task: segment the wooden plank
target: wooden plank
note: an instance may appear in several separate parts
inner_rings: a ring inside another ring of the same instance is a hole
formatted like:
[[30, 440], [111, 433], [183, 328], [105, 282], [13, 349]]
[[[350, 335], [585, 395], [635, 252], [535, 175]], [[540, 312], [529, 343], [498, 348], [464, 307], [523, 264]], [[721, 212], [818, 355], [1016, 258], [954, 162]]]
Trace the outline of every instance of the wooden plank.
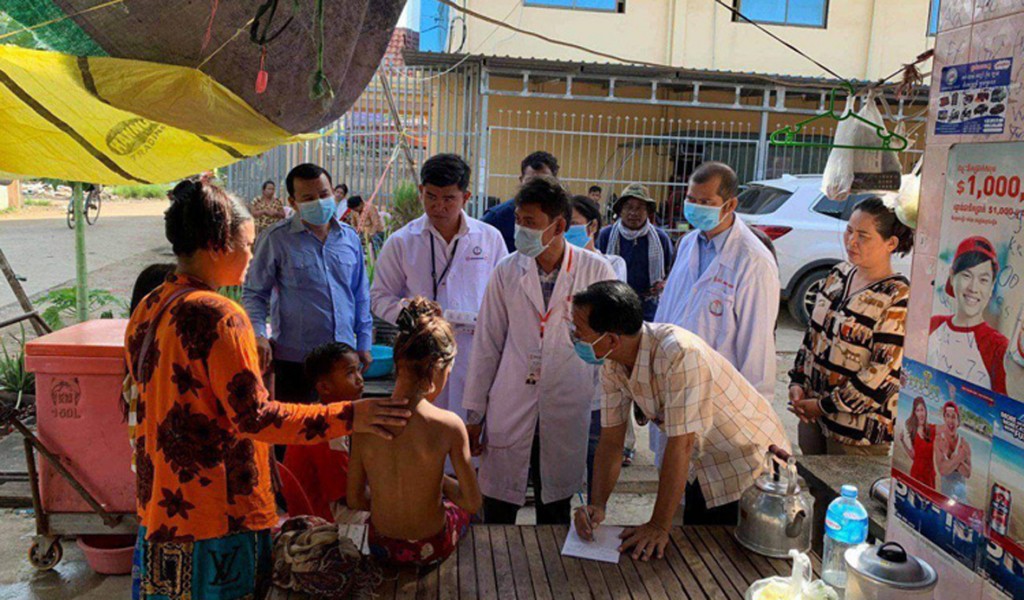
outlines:
[[638, 576], [649, 595], [652, 600], [668, 600], [670, 595], [654, 570], [650, 562], [634, 561], [629, 554], [624, 554], [621, 560], [629, 562], [635, 569]]
[[440, 571], [441, 565], [437, 565], [420, 573], [420, 576], [417, 588], [416, 597], [417, 600], [437, 600], [439, 595], [439, 587]]
[[404, 567], [399, 570], [396, 585], [395, 596], [396, 600], [415, 600], [418, 586], [419, 575], [417, 567]]
[[512, 568], [510, 553], [504, 528], [500, 526], [490, 526], [489, 529], [497, 593], [498, 597], [502, 599], [516, 598], [515, 579]]
[[477, 587], [477, 597], [487, 600], [498, 598], [490, 536], [490, 526], [477, 526], [474, 530], [474, 541]]
[[719, 564], [739, 598], [742, 598], [750, 584], [729, 557], [726, 547], [721, 546], [718, 542], [718, 532], [722, 529], [719, 527], [705, 527], [705, 537], [703, 537], [703, 541]]
[[441, 564], [438, 569], [438, 596], [439, 600], [459, 600], [459, 586], [458, 582], [459, 564], [459, 556], [462, 552], [466, 552], [469, 546], [465, 541], [465, 536], [457, 546], [456, 551], [443, 562]]
[[766, 557], [743, 547], [735, 538], [733, 534], [733, 530], [727, 528], [725, 531], [725, 536], [732, 544], [730, 552], [742, 553], [753, 566], [757, 574], [758, 579], [777, 575], [777, 571], [768, 561]]
[[648, 590], [638, 573], [632, 561], [626, 556], [622, 556], [617, 566], [617, 570], [620, 574], [629, 592], [635, 600], [650, 600], [655, 597], [647, 591]]
[[699, 527], [686, 532], [687, 536], [706, 564], [714, 579], [721, 587], [726, 596], [734, 600], [742, 600], [743, 594], [740, 588], [745, 591], [746, 587], [741, 581], [742, 577], [736, 568], [722, 550], [714, 541], [712, 535], [712, 527]]
[[[592, 561], [585, 561], [560, 555], [565, 570], [568, 578], [573, 597], [583, 599], [595, 598], [604, 599], [611, 598], [596, 563]], [[555, 526], [550, 528], [556, 544], [560, 551], [568, 532], [568, 526]], [[588, 576], [586, 571], [591, 571], [596, 575], [596, 579], [592, 581], [592, 576]]]
[[393, 567], [384, 566], [382, 570], [383, 579], [381, 584], [375, 592], [376, 596], [383, 599], [391, 599], [395, 598], [397, 588], [398, 574]]
[[518, 528], [521, 533], [527, 557], [535, 597], [539, 600], [553, 600], [552, 590], [545, 567], [536, 528], [524, 528]]
[[458, 567], [458, 586], [460, 598], [467, 599], [477, 598], [477, 591], [474, 538], [479, 527], [470, 527], [459, 548]]
[[673, 527], [670, 531], [671, 547], [666, 549], [666, 559], [671, 567], [683, 584], [690, 598], [702, 598], [707, 597], [716, 600], [725, 600], [726, 594], [715, 584], [711, 574], [700, 557], [700, 553], [692, 544], [679, 527]]
[[755, 581], [762, 578], [749, 560], [749, 552], [742, 550], [727, 528], [713, 527], [711, 531], [711, 537], [738, 570], [742, 578], [741, 587], [744, 594], [747, 588]]
[[554, 598], [561, 600], [570, 597], [572, 593], [567, 576], [562, 564], [560, 553], [560, 548], [556, 545], [554, 536], [550, 526], [537, 526], [536, 531], [545, 570]]
[[520, 528], [513, 526], [504, 526], [502, 529], [507, 543], [517, 600], [534, 600], [536, 596], [531, 579], [530, 565]]
[[[631, 594], [618, 564], [606, 563], [599, 563], [600, 571], [607, 586], [611, 598], [616, 600], [621, 599], [640, 598], [641, 596]], [[647, 598], [646, 592], [641, 586], [642, 597]]]

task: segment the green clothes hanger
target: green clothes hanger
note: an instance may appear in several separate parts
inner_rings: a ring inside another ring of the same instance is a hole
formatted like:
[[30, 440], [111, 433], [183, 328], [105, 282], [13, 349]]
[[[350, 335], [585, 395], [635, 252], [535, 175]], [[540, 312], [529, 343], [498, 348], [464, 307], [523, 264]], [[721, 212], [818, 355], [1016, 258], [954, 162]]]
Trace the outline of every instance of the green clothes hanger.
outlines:
[[[870, 121], [854, 113], [852, 109], [836, 114], [836, 94], [841, 90], [833, 89], [830, 93], [828, 110], [824, 113], [817, 115], [791, 126], [785, 126], [773, 132], [770, 136], [770, 144], [776, 146], [824, 148], [837, 148], [874, 151], [884, 151], [899, 152], [905, 150], [909, 144], [907, 138], [895, 133], [890, 133], [884, 126]], [[876, 134], [881, 141], [881, 146], [867, 146], [836, 144], [824, 142], [811, 142], [799, 141], [795, 138], [803, 129], [807, 125], [822, 119], [829, 119], [840, 122], [853, 118], [874, 129]], [[849, 83], [843, 82], [851, 97], [855, 96], [855, 91]]]

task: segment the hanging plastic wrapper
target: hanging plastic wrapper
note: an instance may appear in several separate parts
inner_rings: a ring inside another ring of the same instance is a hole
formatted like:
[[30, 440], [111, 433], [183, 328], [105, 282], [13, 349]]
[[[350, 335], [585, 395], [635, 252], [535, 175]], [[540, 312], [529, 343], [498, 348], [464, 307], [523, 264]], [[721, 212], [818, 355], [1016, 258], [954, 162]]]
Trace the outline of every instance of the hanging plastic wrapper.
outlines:
[[[827, 197], [837, 201], [845, 201], [851, 193], [865, 191], [899, 190], [901, 182], [901, 166], [896, 152], [882, 150], [883, 144], [878, 129], [856, 119], [847, 118], [837, 125], [833, 142], [836, 146], [855, 146], [877, 149], [832, 148], [823, 174], [822, 191]], [[885, 134], [883, 117], [877, 108], [875, 93], [869, 92], [857, 116], [877, 125]], [[852, 110], [851, 98], [848, 102], [847, 111]]]
[[745, 600], [838, 600], [838, 595], [836, 591], [821, 580], [813, 580], [813, 573], [810, 559], [807, 555], [796, 550], [790, 550], [789, 554], [793, 561], [791, 576], [787, 577], [774, 576], [756, 581], [749, 587], [744, 596]]

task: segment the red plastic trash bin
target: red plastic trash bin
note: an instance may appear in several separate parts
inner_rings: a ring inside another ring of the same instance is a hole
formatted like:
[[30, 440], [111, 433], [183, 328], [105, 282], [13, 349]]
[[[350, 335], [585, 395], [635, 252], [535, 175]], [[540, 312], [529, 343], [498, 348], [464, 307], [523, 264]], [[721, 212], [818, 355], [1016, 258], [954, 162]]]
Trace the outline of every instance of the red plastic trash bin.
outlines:
[[[26, 346], [26, 368], [36, 375], [37, 436], [50, 451], [60, 457], [65, 467], [78, 481], [110, 513], [135, 513], [135, 476], [130, 467], [131, 449], [129, 444], [127, 425], [121, 410], [121, 388], [126, 371], [123, 340], [127, 325], [127, 320], [99, 319], [71, 326], [31, 341]], [[92, 512], [88, 504], [46, 460], [37, 455], [42, 507], [46, 513]]]

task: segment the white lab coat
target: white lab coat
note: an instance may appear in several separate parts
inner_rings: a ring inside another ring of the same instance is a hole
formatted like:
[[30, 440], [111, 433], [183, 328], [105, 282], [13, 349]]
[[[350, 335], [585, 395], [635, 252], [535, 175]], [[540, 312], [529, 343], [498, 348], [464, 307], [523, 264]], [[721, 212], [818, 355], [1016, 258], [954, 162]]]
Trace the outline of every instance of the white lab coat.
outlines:
[[[585, 465], [591, 404], [596, 392], [596, 367], [586, 364], [576, 355], [569, 337], [572, 295], [597, 282], [616, 279], [610, 263], [599, 254], [567, 246], [550, 304], [545, 310], [536, 260], [514, 252], [498, 265], [489, 283], [479, 317], [463, 404], [465, 408], [485, 415], [485, 449], [480, 461], [479, 480], [483, 495], [518, 505], [524, 505], [533, 437], [539, 420], [542, 500], [546, 503], [565, 499], [580, 490], [585, 480]], [[527, 384], [531, 354], [541, 356], [541, 374], [536, 384]], [[542, 338], [541, 317], [550, 309]]]
[[[373, 284], [370, 291], [372, 311], [383, 320], [395, 323], [403, 307], [403, 300], [417, 296], [433, 299], [433, 279], [431, 273], [431, 235], [434, 239], [435, 271], [440, 280], [436, 300], [445, 311], [457, 311], [473, 317], [479, 312], [489, 278], [497, 264], [509, 253], [498, 229], [463, 214], [462, 226], [449, 245], [431, 225], [426, 215], [417, 218], [390, 236], [382, 249], [376, 265]], [[438, 406], [450, 410], [465, 418], [462, 399], [472, 348], [474, 332], [472, 325], [455, 323], [457, 350], [456, 359], [446, 388], [434, 403]], [[442, 280], [440, 276], [449, 261], [450, 249], [458, 241], [449, 271]]]
[[[773, 255], [738, 216], [730, 234], [720, 251], [702, 275], [698, 277], [699, 261], [698, 231], [691, 232], [681, 240], [674, 265], [666, 283], [655, 318], [655, 322], [675, 324], [696, 334], [723, 356], [771, 403], [774, 395], [776, 372], [775, 328], [780, 298], [780, 282], [778, 269]], [[663, 434], [651, 429], [651, 446], [660, 456], [666, 441]]]

